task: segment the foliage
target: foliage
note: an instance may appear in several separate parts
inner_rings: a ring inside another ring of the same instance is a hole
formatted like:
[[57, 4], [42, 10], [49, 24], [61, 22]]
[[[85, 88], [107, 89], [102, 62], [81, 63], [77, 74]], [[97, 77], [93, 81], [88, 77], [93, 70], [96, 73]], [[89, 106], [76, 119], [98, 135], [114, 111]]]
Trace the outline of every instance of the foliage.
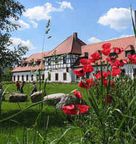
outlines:
[[[103, 92], [103, 96], [101, 93], [101, 87], [97, 86], [98, 90], [92, 87], [90, 90], [89, 95], [85, 92], [87, 90], [81, 89], [82, 96], [87, 99], [86, 100], [94, 98], [95, 102], [99, 105], [93, 105], [91, 100], [89, 102], [90, 106], [90, 110], [88, 114], [83, 115], [71, 116], [67, 116], [63, 115], [61, 111], [54, 108], [45, 104], [44, 103], [41, 115], [38, 119], [37, 117], [41, 111], [41, 105], [36, 105], [28, 109], [19, 115], [7, 121], [0, 123], [0, 138], [1, 144], [14, 143], [31, 143], [48, 144], [50, 143], [55, 144], [59, 143], [60, 144], [76, 143], [81, 144], [98, 144], [102, 143], [106, 144], [110, 143], [111, 144], [132, 144], [135, 142], [136, 122], [135, 116], [136, 114], [136, 92], [135, 88], [136, 80], [132, 80], [127, 77], [121, 77], [116, 79], [116, 85], [111, 93], [113, 100], [111, 104], [106, 104], [100, 105], [101, 100], [103, 100], [106, 91]], [[23, 103], [15, 103], [3, 102], [2, 109], [2, 119], [21, 111], [27, 107], [32, 105], [30, 101]], [[76, 84], [60, 84], [54, 83], [52, 84], [47, 84], [47, 90], [48, 94], [54, 93], [61, 92], [68, 93], [75, 89], [79, 89]], [[4, 87], [8, 87], [7, 92], [17, 91], [14, 84], [5, 84]], [[29, 95], [30, 91], [32, 87], [31, 84], [26, 84], [24, 91]], [[8, 98], [6, 95], [6, 101]], [[100, 119], [103, 123], [101, 124]], [[105, 138], [104, 134], [105, 132]]]
[[[82, 78], [78, 85], [82, 89], [81, 92], [83, 93], [77, 92], [73, 94], [79, 99], [83, 99], [90, 108], [89, 115], [86, 116], [87, 111], [84, 107], [80, 108], [74, 103], [70, 105], [63, 106], [62, 111], [67, 115], [73, 115], [78, 116], [77, 120], [75, 121], [80, 128], [84, 135], [81, 139], [82, 139], [82, 143], [88, 143], [117, 144], [132, 144], [135, 142], [136, 124], [135, 126], [136, 120], [135, 115], [136, 115], [135, 111], [136, 101], [136, 91], [135, 87], [136, 83], [136, 79], [134, 77], [133, 81], [130, 77], [121, 75], [121, 67], [128, 63], [136, 64], [136, 54], [128, 55], [128, 59], [124, 59], [120, 60], [118, 56], [123, 52], [122, 48], [112, 47], [110, 43], [106, 43], [102, 45], [102, 50], [96, 52], [91, 55], [88, 59], [84, 58], [79, 61], [83, 65], [82, 69], [74, 70], [74, 73], [78, 76]], [[92, 73], [93, 77], [91, 78], [85, 78], [86, 73]], [[93, 69], [93, 65], [97, 65], [97, 69]], [[110, 55], [110, 54], [114, 52], [114, 55]], [[82, 126], [78, 125], [82, 122]], [[82, 102], [79, 104], [83, 106]], [[83, 116], [85, 119], [84, 121], [82, 118]]]
[[15, 25], [15, 21], [17, 21], [22, 14], [24, 10], [24, 6], [19, 3], [18, 1], [10, 0], [1, 0], [0, 3], [0, 62], [1, 60], [0, 67], [0, 81], [1, 79], [2, 72], [5, 67], [10, 66], [10, 68], [12, 64], [18, 63], [22, 56], [27, 52], [28, 48], [20, 45], [18, 45], [18, 47], [12, 50], [8, 47], [12, 45], [12, 42], [10, 40], [10, 32], [17, 29], [19, 27], [16, 23]]

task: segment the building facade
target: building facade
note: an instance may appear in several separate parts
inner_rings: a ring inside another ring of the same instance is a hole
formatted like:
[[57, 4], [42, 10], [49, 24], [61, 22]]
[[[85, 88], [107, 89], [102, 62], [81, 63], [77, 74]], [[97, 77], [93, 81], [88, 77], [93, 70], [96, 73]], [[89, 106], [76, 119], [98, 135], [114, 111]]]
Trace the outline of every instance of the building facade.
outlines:
[[[124, 49], [124, 52], [120, 55], [119, 59], [124, 59], [126, 58], [128, 54], [132, 54], [135, 53], [136, 49], [135, 47], [136, 41], [134, 36], [132, 36], [116, 39], [97, 43], [93, 44], [87, 44], [78, 38], [77, 33], [73, 33], [73, 35], [72, 35], [66, 39], [55, 48], [49, 52], [45, 52], [34, 54], [22, 61], [21, 65], [15, 67], [12, 71], [13, 75], [12, 74], [12, 79], [14, 82], [17, 81], [27, 81], [25, 82], [38, 81], [39, 79], [43, 80], [48, 79], [48, 82], [61, 82], [66, 83], [75, 82], [79, 80], [80, 79], [73, 74], [73, 69], [78, 68], [80, 67], [79, 62], [80, 59], [84, 57], [86, 58], [93, 53], [101, 49], [102, 45], [107, 42], [111, 43], [113, 47], [120, 47]], [[126, 64], [122, 69], [123, 72], [128, 75], [132, 77], [136, 74], [136, 65], [128, 64]]]

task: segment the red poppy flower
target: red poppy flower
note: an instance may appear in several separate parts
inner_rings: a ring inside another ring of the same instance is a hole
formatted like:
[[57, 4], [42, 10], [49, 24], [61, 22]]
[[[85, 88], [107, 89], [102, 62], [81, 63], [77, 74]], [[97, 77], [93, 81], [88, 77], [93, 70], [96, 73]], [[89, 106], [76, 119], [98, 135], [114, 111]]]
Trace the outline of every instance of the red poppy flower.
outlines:
[[73, 71], [75, 75], [78, 75], [76, 76], [81, 77], [85, 75], [85, 73], [82, 68], [81, 69], [75, 70]]
[[94, 85], [94, 80], [91, 78], [92, 79], [88, 79], [84, 81], [80, 81], [78, 84], [79, 87], [88, 89], [92, 86]]
[[110, 53], [111, 49], [110, 48], [108, 49], [103, 49], [102, 52], [105, 56], [108, 56]]
[[65, 114], [72, 115], [76, 115], [77, 114], [77, 110], [75, 109], [75, 105], [74, 104], [70, 104], [70, 105], [63, 106], [62, 109]]
[[70, 104], [72, 105], [67, 105], [62, 107], [63, 112], [68, 115], [77, 115], [87, 113], [90, 107], [88, 105], [84, 105], [76, 104], [78, 105]]
[[87, 65], [91, 64], [91, 60], [90, 59], [82, 58], [81, 60], [80, 58], [80, 63], [83, 65]]
[[114, 67], [112, 66], [116, 67], [120, 67], [121, 65], [121, 64], [120, 60], [117, 60], [117, 59], [113, 62], [111, 62], [111, 66]]
[[108, 85], [108, 80], [107, 79], [103, 79], [103, 84], [106, 88]]
[[110, 49], [111, 47], [111, 43], [104, 43], [102, 46], [103, 49]]
[[105, 71], [107, 72], [103, 71], [103, 73], [102, 73], [104, 78], [108, 78], [106, 77], [110, 76], [111, 72], [109, 71]]
[[116, 54], [121, 54], [123, 52], [123, 48], [114, 47], [113, 50]]
[[91, 79], [86, 79], [86, 84], [90, 87], [94, 85], [94, 81], [93, 78], [89, 78]]
[[95, 74], [94, 75], [96, 79], [100, 79], [101, 77], [101, 72], [99, 71]]
[[78, 98], [81, 99], [82, 97], [81, 93], [79, 91], [75, 90], [74, 90], [73, 94]]
[[122, 67], [129, 62], [125, 59], [121, 59], [123, 60], [120, 60], [120, 66]]
[[110, 75], [110, 71], [104, 72], [106, 71], [102, 71], [102, 74], [99, 70], [96, 74], [93, 75], [97, 78], [95, 79], [100, 79], [102, 75], [104, 78], [106, 78]]
[[132, 64], [136, 64], [136, 54], [132, 54], [134, 55], [128, 55], [128, 57], [130, 61]]
[[115, 81], [110, 80], [110, 83], [109, 82], [107, 79], [103, 79], [103, 85], [106, 87], [110, 84], [110, 86], [113, 87], [115, 83], [113, 82]]
[[91, 73], [94, 69], [91, 65], [84, 65], [83, 70], [83, 71], [87, 73]]
[[111, 72], [112, 76], [117, 76], [121, 74], [121, 69], [116, 67], [112, 67], [112, 71]]
[[100, 60], [101, 56], [99, 52], [96, 52], [91, 55], [91, 60], [94, 62], [98, 60]]
[[87, 105], [83, 105], [80, 104], [76, 105], [79, 110], [80, 115], [81, 114], [85, 114], [84, 113], [88, 112], [88, 111], [90, 107]]
[[115, 58], [107, 57], [106, 60], [109, 64], [111, 64], [117, 59]]

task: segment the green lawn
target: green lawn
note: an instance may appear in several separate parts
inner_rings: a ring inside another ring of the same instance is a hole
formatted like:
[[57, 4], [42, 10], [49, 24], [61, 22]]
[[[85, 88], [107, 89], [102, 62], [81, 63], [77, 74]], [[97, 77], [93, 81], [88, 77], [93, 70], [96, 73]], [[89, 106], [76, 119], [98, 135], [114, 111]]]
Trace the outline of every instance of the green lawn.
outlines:
[[[43, 104], [43, 107], [41, 111], [41, 105], [42, 104], [31, 107], [22, 113], [4, 122], [0, 123], [0, 144], [4, 144], [8, 143], [13, 144], [19, 143], [24, 144], [35, 142], [35, 144], [42, 142], [42, 136], [40, 136], [40, 134], [44, 136], [44, 139], [46, 136], [46, 143], [50, 143], [53, 140], [59, 137], [61, 137], [62, 133], [67, 129], [67, 119], [65, 115], [59, 110], [56, 110], [54, 106], [50, 106], [46, 104]], [[31, 92], [32, 88], [32, 84], [25, 84], [24, 91], [24, 93], [26, 93], [28, 97], [28, 101], [27, 102], [19, 103], [10, 103], [8, 100], [9, 96], [11, 92], [16, 92], [16, 89], [15, 84], [6, 84], [5, 83], [4, 88], [6, 88], [6, 94], [5, 99], [7, 100], [2, 103], [2, 112], [1, 119], [3, 119], [21, 111], [32, 105], [32, 103], [29, 96]], [[73, 89], [77, 88], [77, 84], [61, 84], [54, 83], [50, 84], [47, 84], [46, 90], [47, 94], [58, 93], [70, 93]], [[71, 138], [72, 137], [68, 136], [67, 140]], [[40, 115], [38, 114], [41, 113]]]

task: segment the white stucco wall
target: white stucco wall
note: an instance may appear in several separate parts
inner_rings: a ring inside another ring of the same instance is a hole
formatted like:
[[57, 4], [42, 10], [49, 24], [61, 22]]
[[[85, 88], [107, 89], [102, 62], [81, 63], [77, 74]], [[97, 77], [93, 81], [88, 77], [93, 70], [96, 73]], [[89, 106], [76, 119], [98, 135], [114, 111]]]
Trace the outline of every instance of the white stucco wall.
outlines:
[[[59, 68], [55, 70], [46, 70], [41, 73], [44, 74], [45, 79], [48, 78], [48, 74], [49, 72], [51, 76], [51, 80], [47, 82], [61, 82], [65, 83], [76, 82], [80, 80], [81, 79], [77, 79], [75, 74], [74, 74], [72, 69], [70, 67], [67, 73], [67, 71], [66, 68], [62, 69], [59, 69]], [[32, 74], [33, 76], [33, 81], [37, 81], [37, 76], [35, 76], [39, 73], [35, 72], [17, 72], [13, 73], [12, 77], [12, 81], [14, 81], [14, 75], [15, 77], [15, 81], [17, 81], [18, 80], [18, 76], [19, 76], [19, 81], [22, 81], [22, 74], [24, 77], [24, 81], [31, 82], [32, 81], [31, 78]], [[121, 68], [125, 70], [125, 74], [129, 76], [133, 79], [134, 71], [135, 68], [136, 70], [136, 65], [132, 64], [134, 65], [130, 64], [127, 64], [125, 65]], [[55, 74], [58, 73], [58, 81], [55, 80]], [[63, 74], [66, 73], [66, 80], [63, 79]], [[26, 80], [26, 76], [28, 75], [28, 81]], [[96, 68], [95, 69], [96, 71]]]
[[[47, 82], [59, 82], [68, 83], [72, 82], [72, 78], [70, 70], [68, 71], [70, 72], [66, 72], [66, 69], [57, 69], [59, 70], [45, 71], [45, 77], [47, 78], [48, 77], [48, 73], [50, 73], [51, 77], [51, 80]], [[55, 80], [55, 76], [56, 72], [58, 75], [58, 81]], [[63, 74], [66, 73], [66, 80], [63, 80]]]
[[129, 76], [133, 79], [134, 71], [135, 68], [136, 70], [136, 65], [134, 64], [127, 64], [123, 66], [122, 69], [125, 69], [125, 74]]
[[[14, 81], [14, 75], [15, 77], [15, 81], [18, 81], [18, 75], [19, 77], [19, 81], [22, 81], [22, 74], [24, 77], [24, 81], [31, 82], [32, 81], [31, 78], [32, 74], [33, 76], [33, 81], [36, 81], [37, 80], [36, 75], [35, 73], [29, 72], [16, 72], [14, 73], [13, 73], [12, 77], [12, 81]], [[28, 74], [28, 81], [26, 78]]]

